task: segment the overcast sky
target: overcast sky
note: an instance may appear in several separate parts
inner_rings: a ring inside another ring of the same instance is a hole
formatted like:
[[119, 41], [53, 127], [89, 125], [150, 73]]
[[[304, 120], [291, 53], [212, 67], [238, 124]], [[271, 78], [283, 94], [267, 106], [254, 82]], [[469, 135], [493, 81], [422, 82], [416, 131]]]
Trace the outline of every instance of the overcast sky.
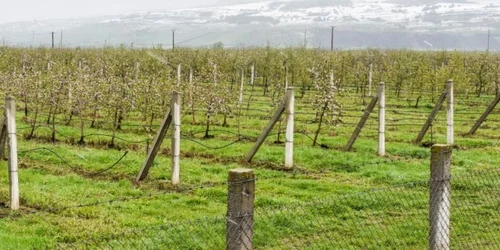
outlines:
[[211, 5], [222, 1], [216, 0], [0, 0], [1, 5], [0, 12], [0, 23], [19, 21], [25, 21], [64, 18], [93, 16], [119, 14], [133, 11], [163, 9], [174, 9], [204, 6]]

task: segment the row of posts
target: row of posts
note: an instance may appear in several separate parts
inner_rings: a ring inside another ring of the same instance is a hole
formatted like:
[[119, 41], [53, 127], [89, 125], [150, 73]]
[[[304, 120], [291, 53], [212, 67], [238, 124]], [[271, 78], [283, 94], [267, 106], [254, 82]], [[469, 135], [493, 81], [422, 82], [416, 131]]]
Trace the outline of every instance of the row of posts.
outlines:
[[[450, 241], [450, 207], [451, 187], [450, 180], [452, 148], [450, 145], [434, 145], [431, 149], [431, 164], [429, 214], [429, 249], [449, 249]], [[238, 169], [229, 172], [228, 183], [227, 217], [226, 228], [226, 239], [227, 249], [253, 249], [253, 221], [255, 190], [255, 176], [251, 170]], [[6, 99], [5, 110], [5, 116], [0, 125], [0, 159], [2, 159], [6, 143], [9, 153], [8, 162], [10, 189], [11, 209], [15, 210], [19, 209], [19, 194], [18, 171], [17, 144], [15, 116], [15, 99], [9, 95]], [[172, 147], [178, 149], [180, 141], [180, 97], [178, 93], [171, 101], [173, 116], [173, 134]], [[179, 179], [179, 150], [173, 150], [172, 155], [172, 181]], [[287, 129], [287, 150], [293, 150], [293, 129]], [[287, 105], [287, 120], [293, 123], [294, 107]], [[381, 98], [379, 115], [384, 113], [385, 101]], [[291, 100], [290, 104], [293, 104], [293, 90], [287, 92], [287, 100]], [[379, 89], [379, 98], [383, 96], [383, 83]], [[292, 161], [287, 157], [287, 164]], [[453, 102], [452, 98], [449, 103]]]
[[[451, 186], [450, 182], [451, 174], [451, 168], [452, 146], [437, 144], [431, 147], [431, 171], [429, 189], [430, 196], [429, 203], [429, 234], [428, 241], [430, 250], [450, 250], [450, 220]], [[226, 249], [230, 250], [253, 249], [254, 220], [255, 176], [252, 170], [244, 169], [229, 170], [228, 183], [228, 192], [226, 222]]]
[[[146, 171], [141, 171], [136, 180], [141, 180], [145, 178], [167, 131], [168, 127], [172, 124], [171, 152], [172, 150], [171, 179], [173, 185], [180, 184], [180, 154], [181, 98], [181, 93], [175, 91], [170, 102], [170, 110], [162, 124], [161, 128], [159, 132], [144, 164]], [[9, 179], [11, 183], [11, 205], [12, 209], [18, 209], [19, 205], [19, 196], [17, 170], [17, 143], [15, 123], [15, 102], [14, 97], [6, 97], [5, 116], [3, 123], [1, 133], [2, 139], [0, 145], [3, 149], [6, 141], [9, 147]], [[280, 106], [269, 125], [264, 129], [264, 133], [259, 137], [256, 144], [249, 154], [248, 161], [253, 157], [282, 113], [284, 110], [286, 114], [285, 155], [285, 168], [293, 168], [294, 126], [294, 115], [295, 111], [294, 104], [294, 88], [287, 88], [284, 107]], [[373, 99], [362, 118], [348, 144], [347, 150], [349, 150], [360, 132], [375, 104], [378, 100], [379, 107], [378, 147], [378, 155], [385, 156], [385, 84], [381, 82], [378, 88], [377, 95]], [[448, 101], [447, 124], [447, 144], [453, 144], [453, 83], [450, 79], [442, 96], [446, 96]], [[436, 112], [432, 112], [428, 120], [432, 122]], [[435, 108], [436, 111], [440, 107], [439, 101]], [[4, 153], [2, 149], [0, 156]]]

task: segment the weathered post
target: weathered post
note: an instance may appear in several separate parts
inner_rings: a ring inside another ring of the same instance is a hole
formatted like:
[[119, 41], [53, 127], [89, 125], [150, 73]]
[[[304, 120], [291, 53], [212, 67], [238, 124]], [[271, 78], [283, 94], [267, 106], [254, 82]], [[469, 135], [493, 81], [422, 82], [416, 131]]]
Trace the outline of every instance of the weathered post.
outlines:
[[294, 130], [294, 88], [291, 87], [287, 89], [286, 96], [286, 106], [285, 110], [286, 114], [286, 130], [285, 141], [286, 139], [285, 146], [285, 163], [284, 168], [292, 168], [293, 164]]
[[385, 83], [380, 81], [378, 91], [379, 113], [379, 125], [378, 132], [379, 136], [378, 145], [378, 155], [381, 156], [385, 156], [385, 102]]
[[495, 98], [489, 105], [486, 110], [482, 115], [476, 122], [475, 124], [468, 133], [469, 135], [473, 135], [484, 121], [485, 121], [488, 116], [493, 110], [500, 101], [500, 94], [498, 94]]
[[177, 92], [173, 92], [173, 96], [172, 97], [170, 106], [172, 111], [172, 134], [171, 149], [172, 153], [171, 180], [172, 184], [177, 185], [180, 181], [180, 143], [181, 117], [180, 113], [181, 107], [181, 93]]
[[447, 144], [453, 145], [454, 143], [454, 103], [453, 82], [450, 78], [447, 83]]
[[144, 180], [147, 176], [157, 154], [164, 139], [168, 129], [172, 122], [172, 107], [170, 107], [167, 112], [161, 124], [157, 134], [153, 141], [152, 146], [148, 151], [147, 157], [144, 162], [136, 178], [136, 181], [140, 181]]
[[355, 129], [348, 142], [344, 148], [345, 151], [349, 151], [352, 147], [369, 117], [371, 112], [372, 112], [378, 100], [378, 96], [374, 96], [371, 101], [368, 105], [366, 109], [365, 109], [362, 117], [358, 123]]
[[435, 144], [431, 149], [431, 165], [430, 188], [429, 217], [429, 225], [430, 229], [429, 234], [429, 250], [446, 250], [450, 249], [450, 212], [451, 190], [450, 180], [452, 148], [452, 146], [450, 145]]
[[11, 96], [6, 97], [5, 111], [5, 115], [7, 126], [7, 137], [9, 157], [8, 160], [9, 177], [10, 187], [10, 206], [12, 210], [19, 210], [19, 193], [18, 170], [17, 142], [16, 129], [16, 116], [15, 98]]
[[281, 103], [276, 110], [273, 116], [262, 132], [253, 146], [245, 157], [246, 161], [249, 162], [251, 161], [267, 137], [274, 126], [278, 121], [285, 110], [285, 103]]
[[255, 177], [252, 170], [244, 169], [229, 170], [228, 185], [227, 214], [226, 217], [226, 249], [229, 250], [253, 249], [253, 217], [255, 192]]
[[416, 143], [420, 143], [423, 139], [429, 128], [432, 124], [435, 118], [435, 117], [441, 108], [446, 98], [448, 90], [446, 88], [441, 94], [436, 104], [430, 114], [428, 118], [422, 128], [422, 129], [418, 135], [414, 142]]
[[4, 118], [0, 120], [0, 162], [4, 159], [3, 156], [4, 156], [6, 140], [7, 138], [7, 130], [5, 122], [5, 118]]

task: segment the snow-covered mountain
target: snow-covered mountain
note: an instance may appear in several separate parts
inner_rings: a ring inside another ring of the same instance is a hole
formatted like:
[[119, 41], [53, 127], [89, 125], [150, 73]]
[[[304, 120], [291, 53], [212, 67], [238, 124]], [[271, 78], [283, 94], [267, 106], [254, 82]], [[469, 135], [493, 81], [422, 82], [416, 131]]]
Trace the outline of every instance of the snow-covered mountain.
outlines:
[[206, 46], [220, 41], [227, 47], [244, 46], [260, 46], [268, 44], [279, 46], [294, 46], [306, 44], [310, 47], [330, 47], [330, 26], [335, 26], [335, 48], [377, 47], [388, 48], [442, 49], [485, 49], [487, 45], [487, 31], [492, 30], [490, 49], [500, 49], [500, 45], [496, 38], [495, 31], [500, 29], [500, 2], [496, 0], [417, 0], [413, 1], [403, 0], [278, 0], [179, 10], [164, 10], [130, 13], [124, 15], [66, 20], [56, 20], [12, 23], [0, 25], [0, 37], [5, 37], [7, 43], [28, 45], [51, 44], [51, 31], [56, 31], [56, 46], [60, 43], [60, 30], [63, 30], [63, 45], [68, 46], [100, 46], [106, 44], [120, 45], [151, 46], [155, 44], [171, 45], [171, 30], [175, 29], [176, 45], [181, 46]]

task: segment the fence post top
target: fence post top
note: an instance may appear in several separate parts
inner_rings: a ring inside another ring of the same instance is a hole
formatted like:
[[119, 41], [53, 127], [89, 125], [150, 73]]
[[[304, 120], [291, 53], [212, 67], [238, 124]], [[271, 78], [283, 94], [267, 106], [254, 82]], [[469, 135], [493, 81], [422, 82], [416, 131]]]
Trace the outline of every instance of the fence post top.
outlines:
[[232, 169], [231, 168], [230, 173], [240, 174], [247, 173], [252, 173], [253, 171], [252, 169], [248, 169], [241, 168], [237, 169]]
[[15, 97], [8, 95], [10, 96], [6, 96], [5, 100], [8, 101], [14, 101], [15, 99]]
[[431, 147], [431, 151], [437, 153], [444, 152], [448, 151], [452, 149], [452, 145], [448, 144], [435, 144]]
[[173, 93], [171, 94], [176, 95], [182, 95], [182, 92], [177, 91], [173, 91]]
[[385, 82], [379, 82], [379, 85], [385, 85]]
[[449, 79], [448, 81], [447, 79], [447, 83], [453, 83], [453, 79]]
[[228, 181], [231, 182], [237, 182], [239, 181], [253, 179], [254, 177], [253, 170], [249, 169], [245, 169], [239, 168], [241, 169], [233, 169], [229, 171], [229, 176]]
[[287, 87], [287, 91], [293, 91], [295, 87]]

